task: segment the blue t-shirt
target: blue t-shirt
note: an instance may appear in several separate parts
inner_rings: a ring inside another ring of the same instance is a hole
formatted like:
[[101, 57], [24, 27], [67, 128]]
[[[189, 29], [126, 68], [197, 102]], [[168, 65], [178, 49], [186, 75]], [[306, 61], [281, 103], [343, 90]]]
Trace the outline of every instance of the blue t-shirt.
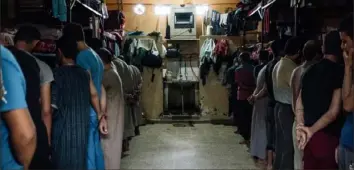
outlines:
[[[3, 100], [0, 101], [0, 110], [1, 114], [11, 110], [27, 108], [26, 100], [25, 96], [26, 92], [26, 83], [22, 72], [20, 67], [11, 52], [2, 46], [0, 46], [0, 54], [2, 62], [2, 68], [3, 80], [6, 93], [4, 97], [5, 101]], [[23, 167], [15, 160], [13, 155], [10, 149], [9, 140], [9, 132], [8, 128], [4, 125], [4, 121], [1, 117], [0, 122], [0, 143], [1, 147], [0, 154], [0, 169], [23, 169]]]
[[[92, 80], [94, 84], [99, 95], [100, 97], [101, 93], [101, 89], [103, 74], [104, 70], [104, 66], [102, 61], [96, 52], [90, 48], [87, 49], [82, 51], [78, 54], [78, 55], [76, 59], [76, 64], [89, 71], [91, 75]], [[96, 114], [91, 108], [91, 116], [96, 116]]]
[[340, 144], [345, 147], [350, 149], [354, 149], [353, 146], [353, 113], [350, 113], [347, 117], [341, 132]]

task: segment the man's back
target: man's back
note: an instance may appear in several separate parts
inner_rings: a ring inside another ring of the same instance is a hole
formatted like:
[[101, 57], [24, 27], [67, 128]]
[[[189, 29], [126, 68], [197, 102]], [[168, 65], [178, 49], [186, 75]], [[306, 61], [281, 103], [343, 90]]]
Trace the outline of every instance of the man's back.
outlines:
[[294, 105], [295, 103], [300, 91], [302, 77], [305, 72], [315, 63], [313, 62], [309, 61], [299, 66], [293, 71], [291, 81], [291, 86], [293, 90], [294, 102], [293, 100]]
[[89, 48], [80, 52], [77, 57], [76, 61], [78, 65], [87, 70], [90, 72], [91, 76], [92, 79], [97, 91], [98, 91], [99, 95], [101, 94], [101, 87], [103, 75], [103, 72], [104, 68], [103, 63], [98, 55], [90, 48]]
[[276, 101], [286, 104], [291, 104], [292, 102], [292, 91], [290, 86], [291, 82], [290, 84], [291, 75], [293, 71], [297, 66], [292, 60], [286, 57], [283, 57], [275, 66], [272, 73], [273, 85], [274, 96]]
[[27, 88], [26, 96], [26, 100], [31, 116], [36, 127], [37, 137], [37, 146], [30, 168], [36, 169], [41, 168], [39, 169], [46, 168], [50, 168], [49, 155], [49, 150], [48, 137], [47, 130], [42, 119], [41, 107], [40, 100], [40, 86], [41, 82], [40, 73], [40, 69], [35, 58], [29, 53], [25, 51], [17, 49], [14, 47], [10, 47], [9, 49], [14, 55], [16, 59], [20, 66], [25, 78], [26, 82], [26, 90]]
[[36, 61], [31, 54], [25, 51], [17, 49], [16, 47], [8, 47], [8, 48], [12, 53], [15, 57], [20, 66], [26, 80], [26, 90], [27, 88], [26, 99], [27, 105], [35, 124], [39, 119], [40, 123], [42, 119], [41, 117], [40, 102], [39, 103], [40, 97], [40, 71], [39, 66], [38, 66]]
[[[2, 65], [1, 67], [3, 76], [4, 86], [7, 93], [4, 98], [7, 99], [0, 101], [0, 110], [2, 114], [11, 110], [27, 108], [27, 105], [25, 100], [26, 88], [26, 82], [22, 73], [21, 69], [13, 55], [6, 49], [2, 46], [0, 46], [1, 59]], [[0, 155], [0, 169], [21, 169], [23, 168], [15, 159], [13, 152], [11, 149], [9, 141], [10, 140], [9, 135], [9, 131], [8, 126], [5, 125], [3, 117], [1, 115], [0, 120], [0, 148], [1, 146]]]
[[235, 82], [238, 86], [238, 90], [237, 94], [238, 96], [238, 100], [247, 100], [248, 97], [252, 94], [255, 87], [255, 81], [253, 77], [253, 71], [254, 67], [252, 65], [248, 64], [242, 64], [242, 65], [238, 67], [235, 71]]
[[[318, 63], [315, 64], [306, 71], [303, 76], [302, 83], [301, 91], [302, 99], [304, 110], [304, 118], [306, 126], [312, 126], [321, 116], [327, 112], [331, 104], [333, 94], [334, 90], [341, 88], [342, 86], [344, 72], [344, 68], [338, 64], [331, 61], [327, 59], [323, 59]], [[339, 128], [336, 127], [335, 129], [329, 129], [330, 131], [335, 130], [335, 133], [339, 132]]]

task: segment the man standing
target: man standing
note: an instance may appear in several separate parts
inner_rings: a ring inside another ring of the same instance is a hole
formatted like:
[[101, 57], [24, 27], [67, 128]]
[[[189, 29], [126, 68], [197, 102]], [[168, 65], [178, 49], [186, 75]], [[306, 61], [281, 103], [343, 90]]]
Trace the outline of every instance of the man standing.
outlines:
[[344, 57], [345, 67], [344, 80], [342, 92], [343, 104], [345, 111], [349, 112], [347, 116], [346, 120], [341, 132], [341, 136], [337, 154], [338, 160], [339, 170], [345, 170], [349, 168], [350, 164], [354, 162], [353, 153], [353, 121], [354, 101], [354, 97], [353, 72], [353, 55], [354, 50], [353, 43], [353, 12], [341, 22], [339, 30], [340, 31], [340, 35], [342, 42], [342, 48], [344, 51]]
[[26, 89], [27, 87], [26, 99], [31, 116], [36, 126], [37, 136], [37, 147], [31, 164], [30, 169], [47, 169], [52, 167], [49, 159], [50, 153], [50, 142], [52, 118], [51, 113], [51, 100], [50, 83], [54, 80], [52, 72], [48, 65], [37, 59], [30, 53], [39, 41], [41, 35], [37, 28], [28, 25], [20, 28], [17, 32], [14, 38], [15, 46], [9, 48], [17, 60], [24, 74], [26, 81]]
[[[291, 79], [292, 97], [293, 95], [292, 104], [293, 111], [295, 114], [296, 101], [300, 91], [301, 81], [302, 76], [308, 68], [314, 64], [317, 60], [315, 59], [318, 59], [320, 54], [321, 48], [320, 44], [315, 41], [311, 40], [304, 44], [303, 55], [305, 61], [293, 71]], [[294, 169], [303, 169], [302, 160], [302, 156], [303, 154], [301, 150], [297, 148], [296, 133], [296, 120], [293, 125], [293, 131], [292, 133], [293, 137], [294, 153]]]
[[99, 132], [96, 130], [99, 125], [99, 129], [102, 134], [107, 134], [107, 125], [105, 113], [106, 109], [106, 98], [104, 88], [102, 88], [102, 84], [103, 74], [104, 68], [103, 63], [100, 58], [85, 42], [84, 32], [81, 25], [72, 23], [65, 26], [63, 30], [63, 36], [67, 36], [77, 43], [78, 50], [80, 51], [76, 59], [76, 64], [85, 69], [89, 72], [101, 100], [101, 112], [97, 114], [91, 106], [90, 115], [90, 124], [88, 148], [88, 169], [104, 169], [104, 159], [100, 141]]
[[240, 144], [244, 144], [249, 145], [250, 135], [252, 116], [252, 111], [253, 107], [248, 101], [248, 99], [252, 94], [255, 88], [255, 81], [253, 77], [253, 72], [254, 68], [251, 64], [251, 61], [249, 53], [241, 53], [239, 57], [240, 59], [241, 64], [235, 71], [235, 83], [238, 85], [237, 96], [238, 103], [239, 109], [236, 109], [240, 112], [238, 113], [237, 113], [239, 120], [240, 118], [239, 125], [239, 131], [244, 140], [243, 142], [240, 142]]
[[0, 154], [0, 169], [28, 169], [35, 151], [36, 145], [36, 133], [35, 126], [27, 109], [26, 98], [26, 83], [20, 67], [19, 66], [11, 52], [0, 45], [1, 68], [2, 70], [3, 85], [6, 91], [4, 97], [0, 102], [0, 109], [1, 113], [0, 124], [0, 143], [1, 147]]
[[268, 103], [266, 119], [267, 147], [267, 170], [272, 170], [273, 168], [273, 157], [275, 150], [275, 127], [274, 123], [275, 119], [274, 114], [275, 101], [273, 89], [272, 70], [273, 72], [274, 67], [279, 60], [280, 56], [280, 49], [284, 49], [281, 45], [281, 40], [277, 40], [272, 42], [271, 47], [273, 59], [266, 65], [265, 76], [265, 85], [262, 90], [263, 92], [267, 94], [269, 98]]
[[341, 42], [339, 32], [337, 31], [331, 31], [326, 36], [324, 40], [323, 51], [324, 49], [324, 59], [310, 67], [303, 76], [301, 84], [301, 90], [297, 100], [296, 109], [297, 136], [301, 136], [305, 133], [306, 138], [302, 138], [299, 142], [299, 148], [304, 150], [303, 160], [304, 162], [304, 169], [337, 169], [337, 165], [335, 161], [335, 148], [338, 146], [341, 124], [340, 118], [337, 118], [341, 110], [341, 91], [343, 80], [343, 68], [339, 63], [342, 52], [340, 46]]
[[274, 67], [272, 74], [273, 85], [274, 95], [276, 101], [275, 110], [275, 128], [276, 138], [275, 147], [276, 155], [273, 167], [275, 170], [292, 169], [294, 168], [293, 159], [294, 154], [292, 138], [292, 125], [294, 120], [294, 116], [291, 105], [292, 103], [292, 92], [290, 79], [293, 71], [297, 66], [296, 62], [299, 56], [299, 53], [301, 49], [301, 41], [298, 37], [293, 37], [287, 41], [284, 49], [285, 55]]

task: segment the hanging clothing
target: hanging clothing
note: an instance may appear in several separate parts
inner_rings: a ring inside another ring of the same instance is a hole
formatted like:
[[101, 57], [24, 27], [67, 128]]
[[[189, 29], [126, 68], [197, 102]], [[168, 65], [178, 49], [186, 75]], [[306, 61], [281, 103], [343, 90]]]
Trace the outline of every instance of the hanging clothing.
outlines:
[[[88, 145], [88, 169], [104, 169], [104, 159], [100, 141], [100, 134], [98, 129], [99, 121], [96, 113], [91, 106], [90, 113], [89, 138]], [[104, 68], [103, 63], [98, 55], [90, 48], [82, 51], [78, 54], [76, 60], [77, 64], [81, 67], [87, 70], [91, 73], [91, 77], [94, 84], [100, 97], [101, 95], [101, 90], [103, 74], [103, 70]]]
[[113, 62], [114, 66], [121, 78], [123, 84], [124, 100], [125, 100], [124, 105], [124, 128], [123, 139], [126, 139], [134, 136], [134, 131], [135, 129], [132, 117], [132, 112], [131, 108], [126, 100], [126, 95], [131, 94], [132, 92], [132, 87], [133, 85], [132, 80], [132, 76], [127, 64], [122, 60], [118, 58], [115, 58]]
[[[266, 119], [265, 121], [267, 111], [268, 101], [268, 97], [266, 96], [256, 101], [255, 102], [253, 108], [252, 122], [251, 129], [251, 138], [250, 151], [251, 155], [260, 159], [265, 159], [266, 157], [267, 138], [266, 133]], [[252, 94], [257, 94], [263, 87], [265, 83], [265, 73], [266, 67], [263, 67], [260, 71], [258, 76], [257, 79], [257, 86], [254, 93]]]
[[89, 128], [90, 124], [90, 110], [91, 104], [90, 97], [90, 78], [87, 71], [77, 66], [64, 66], [54, 69], [55, 82], [53, 83], [51, 88], [52, 92], [52, 105], [54, 106], [52, 130], [52, 159], [55, 169], [87, 169]]
[[108, 132], [110, 133], [102, 138], [102, 145], [104, 153], [105, 165], [105, 169], [120, 169], [120, 159], [122, 151], [123, 130], [124, 126], [124, 96], [123, 90], [122, 81], [120, 77], [115, 69], [111, 68], [112, 69], [105, 70], [103, 79], [102, 83], [106, 91], [107, 103], [107, 110]]
[[53, 16], [54, 18], [58, 18], [60, 21], [65, 22], [67, 21], [67, 7], [66, 0], [52, 0], [52, 6]]

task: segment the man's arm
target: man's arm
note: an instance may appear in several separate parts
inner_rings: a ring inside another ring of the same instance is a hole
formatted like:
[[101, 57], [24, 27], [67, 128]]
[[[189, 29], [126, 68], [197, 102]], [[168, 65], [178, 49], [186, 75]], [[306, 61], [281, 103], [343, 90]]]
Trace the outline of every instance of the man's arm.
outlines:
[[13, 110], [3, 113], [3, 117], [10, 131], [10, 134], [11, 142], [15, 152], [14, 154], [17, 159], [24, 167], [24, 169], [28, 169], [35, 151], [36, 145], [36, 133], [35, 126], [34, 124], [27, 108], [22, 108], [24, 109], [17, 109]]
[[268, 93], [267, 88], [267, 86], [265, 82], [261, 90], [256, 94], [255, 93], [255, 98], [256, 100], [261, 98], [267, 96]]
[[298, 68], [294, 70], [291, 76], [291, 80], [290, 78], [291, 83], [292, 93], [292, 108], [294, 113], [295, 113], [296, 107], [297, 98], [299, 94], [300, 89], [299, 85], [300, 87], [300, 79], [298, 75], [299, 68]]
[[314, 133], [324, 128], [335, 120], [338, 115], [339, 115], [341, 106], [341, 88], [334, 90], [332, 97], [332, 99], [329, 110], [323, 115], [322, 116], [314, 125], [310, 127], [311, 132]]
[[42, 119], [46, 127], [48, 138], [48, 142], [50, 145], [51, 141], [51, 134], [52, 124], [51, 95], [51, 83], [54, 79], [52, 70], [51, 69], [47, 64], [42, 61], [38, 59], [36, 59], [37, 62], [40, 69], [40, 76], [41, 86], [40, 90], [41, 108], [41, 113]]
[[107, 103], [106, 99], [107, 101], [106, 96], [106, 91], [103, 85], [101, 87], [101, 97], [100, 102], [101, 112], [102, 110], [103, 114], [106, 114], [107, 112], [107, 104], [105, 103]]
[[304, 123], [304, 110], [302, 100], [301, 89], [300, 91], [296, 101], [295, 110], [295, 116], [296, 124], [299, 125], [303, 125]]
[[48, 136], [48, 141], [50, 145], [51, 142], [51, 138], [52, 120], [51, 103], [51, 87], [50, 83], [46, 83], [46, 84], [41, 85], [41, 107], [42, 119], [46, 127]]
[[4, 97], [7, 101], [0, 101], [0, 108], [1, 116], [8, 127], [9, 131], [10, 142], [14, 152], [13, 153], [14, 157], [16, 157], [20, 164], [24, 165], [24, 169], [28, 169], [29, 165], [31, 162], [36, 146], [36, 131], [35, 126], [31, 117], [27, 109], [26, 98], [26, 85], [24, 77], [21, 70], [16, 61], [11, 53], [2, 47], [0, 48], [2, 64], [3, 82], [4, 87], [7, 92]]
[[350, 65], [346, 64], [345, 67], [344, 79], [343, 84], [342, 95], [343, 103], [343, 107], [346, 111], [350, 112], [354, 111], [354, 85], [352, 84], [352, 80], [353, 72], [352, 74], [353, 69], [352, 65]]
[[90, 89], [91, 101], [91, 105], [92, 105], [94, 109], [97, 114], [99, 121], [101, 118], [102, 114], [100, 106], [100, 102], [98, 93], [91, 78], [90, 79]]

